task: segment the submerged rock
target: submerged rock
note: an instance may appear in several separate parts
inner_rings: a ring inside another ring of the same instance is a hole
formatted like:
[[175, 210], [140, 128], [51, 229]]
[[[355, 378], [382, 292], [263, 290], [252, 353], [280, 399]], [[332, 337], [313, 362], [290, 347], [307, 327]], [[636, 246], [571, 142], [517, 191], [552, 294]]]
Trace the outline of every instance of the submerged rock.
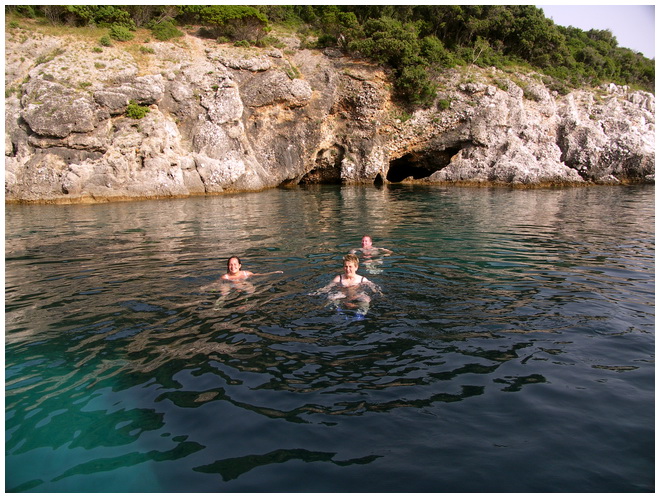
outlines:
[[[549, 91], [535, 74], [511, 76], [495, 69], [448, 70], [437, 77], [440, 91], [431, 107], [412, 111], [396, 105], [385, 69], [347, 57], [336, 51], [244, 49], [188, 36], [179, 44], [153, 43], [154, 55], [139, 61], [120, 47], [107, 48], [100, 54], [87, 44], [43, 36], [24, 46], [6, 34], [7, 71], [13, 91], [6, 91], [5, 136], [5, 193], [7, 201], [81, 202], [114, 199], [179, 196], [260, 189], [303, 183], [373, 183], [402, 182], [527, 185], [602, 183], [654, 181], [654, 95], [612, 85], [590, 91], [578, 90], [562, 97]], [[145, 109], [143, 118], [131, 117], [126, 112], [131, 101]], [[49, 52], [47, 62], [24, 64], [25, 59]]]

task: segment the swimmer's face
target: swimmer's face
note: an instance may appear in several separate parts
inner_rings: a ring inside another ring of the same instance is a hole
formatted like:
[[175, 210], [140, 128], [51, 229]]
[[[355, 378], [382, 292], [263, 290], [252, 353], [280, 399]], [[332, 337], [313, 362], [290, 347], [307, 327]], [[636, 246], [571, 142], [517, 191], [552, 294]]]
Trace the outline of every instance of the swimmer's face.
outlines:
[[237, 258], [231, 258], [228, 262], [227, 266], [229, 274], [234, 274], [240, 271], [241, 265], [238, 260]]
[[372, 246], [372, 239], [368, 236], [366, 236], [362, 238], [362, 248], [367, 249], [371, 248]]
[[358, 267], [355, 263], [351, 261], [346, 261], [348, 262], [344, 262], [344, 269], [345, 273], [347, 276], [351, 276], [355, 275], [356, 272]]

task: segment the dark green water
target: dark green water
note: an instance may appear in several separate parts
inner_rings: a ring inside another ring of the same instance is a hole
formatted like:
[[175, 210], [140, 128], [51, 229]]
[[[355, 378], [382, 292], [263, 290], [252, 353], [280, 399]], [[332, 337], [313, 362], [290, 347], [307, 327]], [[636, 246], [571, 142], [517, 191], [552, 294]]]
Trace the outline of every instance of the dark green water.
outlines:
[[[605, 187], [555, 190], [455, 189], [400, 186], [386, 188], [330, 187], [166, 201], [84, 206], [5, 206], [6, 491], [41, 492], [646, 492], [654, 490], [654, 238], [654, 187]], [[341, 256], [358, 245], [364, 232], [395, 253], [357, 270], [382, 288], [363, 321], [325, 306], [322, 296], [309, 296], [341, 271]], [[232, 294], [220, 305], [217, 295], [199, 290], [224, 273], [226, 257], [240, 254], [245, 269], [255, 272], [282, 270], [284, 274], [253, 278], [253, 294]]]

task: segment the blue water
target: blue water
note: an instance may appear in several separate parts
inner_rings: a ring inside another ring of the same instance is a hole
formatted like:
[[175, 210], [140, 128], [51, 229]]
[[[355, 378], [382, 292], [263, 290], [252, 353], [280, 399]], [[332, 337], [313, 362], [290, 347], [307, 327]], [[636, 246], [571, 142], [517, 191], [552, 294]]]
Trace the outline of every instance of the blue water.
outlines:
[[[654, 186], [537, 190], [459, 189], [399, 185], [384, 187], [313, 187], [189, 199], [72, 206], [5, 206], [6, 491], [35, 492], [643, 492], [654, 491]], [[363, 318], [328, 305], [324, 296], [309, 295], [341, 272], [343, 257], [368, 232], [376, 245], [394, 250], [393, 255], [362, 262], [358, 272], [382, 288]], [[252, 278], [252, 293], [231, 292], [223, 302], [217, 293], [201, 290], [223, 274], [227, 257], [241, 255], [245, 271], [284, 273]]]

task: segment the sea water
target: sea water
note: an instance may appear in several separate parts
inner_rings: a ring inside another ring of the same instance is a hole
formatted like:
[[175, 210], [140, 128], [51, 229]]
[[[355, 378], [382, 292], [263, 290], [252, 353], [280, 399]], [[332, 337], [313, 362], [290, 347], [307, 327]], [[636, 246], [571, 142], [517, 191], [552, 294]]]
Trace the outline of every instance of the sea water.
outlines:
[[[7, 205], [5, 211], [6, 490], [24, 492], [646, 492], [654, 490], [654, 186], [534, 190], [451, 188], [396, 185], [382, 187], [312, 187], [184, 199], [67, 206]], [[358, 271], [381, 289], [362, 318], [314, 293], [342, 271], [342, 256], [358, 246], [364, 233], [393, 255], [362, 259]], [[226, 270], [226, 259], [241, 256], [244, 270], [272, 275], [251, 278], [249, 292], [206, 291]]]

